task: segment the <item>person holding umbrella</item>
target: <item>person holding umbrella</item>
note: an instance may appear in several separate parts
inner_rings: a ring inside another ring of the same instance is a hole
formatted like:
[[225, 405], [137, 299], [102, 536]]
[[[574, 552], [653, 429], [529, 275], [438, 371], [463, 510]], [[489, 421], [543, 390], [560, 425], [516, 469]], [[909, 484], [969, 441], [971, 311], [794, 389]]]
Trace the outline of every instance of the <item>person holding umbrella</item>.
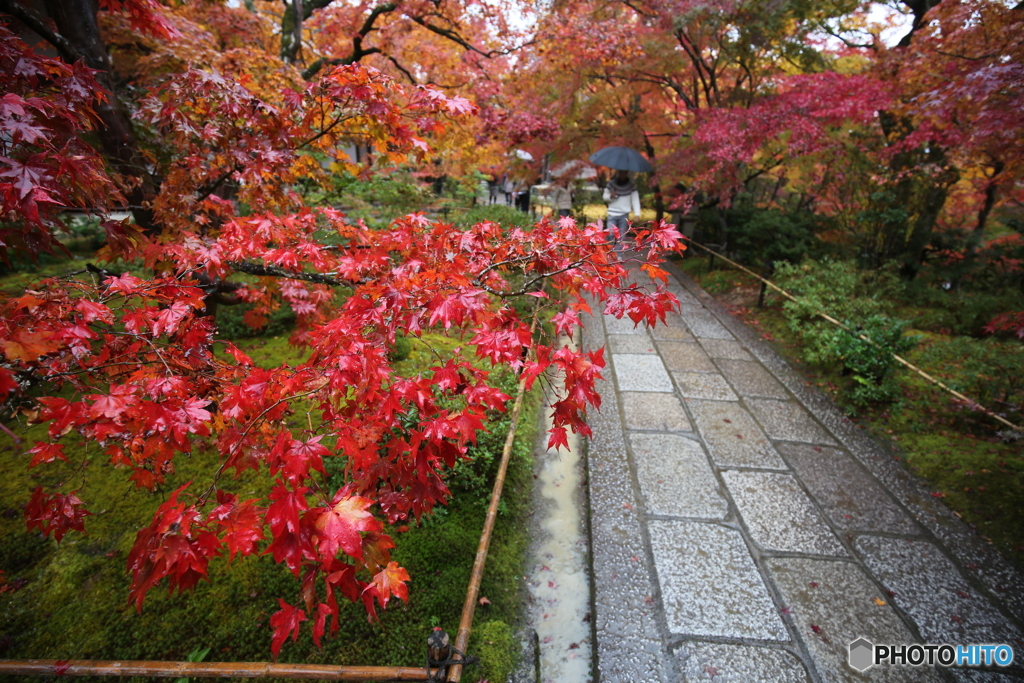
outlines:
[[603, 198], [608, 204], [608, 215], [606, 226], [613, 241], [617, 241], [613, 227], [618, 229], [618, 239], [622, 239], [626, 236], [629, 226], [628, 217], [631, 211], [637, 220], [641, 217], [641, 209], [639, 195], [635, 184], [629, 176], [629, 171], [642, 172], [650, 172], [654, 169], [645, 158], [633, 149], [622, 147], [607, 147], [589, 156], [592, 163], [617, 170], [617, 174], [605, 188]]
[[[637, 220], [641, 217], [641, 209], [639, 195], [636, 185], [629, 176], [629, 172], [624, 170], [618, 170], [615, 177], [605, 186], [603, 198], [608, 205], [608, 215], [606, 223], [606, 227], [613, 241], [625, 239], [629, 226], [628, 217], [631, 211]], [[618, 236], [613, 232], [613, 228], [618, 229]]]

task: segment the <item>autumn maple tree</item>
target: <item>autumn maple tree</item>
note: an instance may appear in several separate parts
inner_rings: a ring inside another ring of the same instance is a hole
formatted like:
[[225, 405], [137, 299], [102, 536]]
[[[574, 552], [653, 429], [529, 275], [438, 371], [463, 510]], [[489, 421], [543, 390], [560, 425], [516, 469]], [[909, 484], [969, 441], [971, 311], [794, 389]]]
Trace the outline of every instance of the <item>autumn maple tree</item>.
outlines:
[[[394, 597], [406, 599], [409, 574], [390, 557], [390, 526], [419, 519], [450, 498], [446, 477], [486, 425], [488, 413], [504, 411], [510, 397], [493, 385], [496, 368], [511, 368], [527, 389], [551, 368], [565, 375], [565, 392], [554, 401], [551, 445], [565, 445], [568, 430], [587, 434], [586, 411], [601, 402], [593, 387], [605, 363], [602, 350], [573, 350], [545, 338], [539, 319], [550, 314], [557, 333], [569, 333], [584, 312], [606, 313], [652, 325], [677, 305], [657, 264], [662, 254], [678, 248], [678, 232], [662, 223], [638, 231], [636, 246], [653, 285], [638, 286], [598, 225], [543, 221], [530, 231], [483, 223], [463, 231], [414, 213], [379, 231], [350, 221], [336, 208], [307, 206], [295, 186], [325, 179], [325, 166], [349, 164], [340, 149], [353, 140], [373, 147], [379, 164], [424, 161], [452, 123], [477, 115], [474, 103], [430, 87], [402, 85], [373, 67], [356, 64], [325, 65], [308, 84], [287, 64], [249, 74], [245, 54], [216, 49], [214, 33], [150, 0], [106, 0], [76, 28], [54, 3], [49, 22], [18, 6], [11, 13], [72, 60], [42, 56], [1, 25], [0, 184], [4, 215], [0, 256], [8, 261], [61, 250], [61, 211], [74, 207], [99, 214], [128, 205], [136, 220], [105, 221], [106, 244], [89, 270], [38, 282], [3, 301], [0, 322], [0, 394], [6, 417], [48, 425], [48, 439], [27, 445], [27, 468], [68, 460], [65, 445], [82, 439], [96, 446], [81, 467], [120, 467], [135, 488], [165, 497], [149, 525], [139, 531], [128, 559], [131, 601], [140, 611], [152, 587], [188, 590], [207, 577], [212, 559], [267, 554], [296, 576], [296, 595], [282, 596], [271, 620], [273, 654], [309, 620], [315, 641], [338, 630], [339, 599], [361, 601], [371, 616]], [[162, 58], [131, 107], [117, 95], [108, 55], [87, 30], [102, 23], [115, 35], [122, 24], [152, 39], [209, 47], [206, 62], [189, 65]], [[299, 319], [291, 341], [309, 350], [298, 366], [261, 367], [216, 331], [216, 305], [253, 303], [253, 321], [280, 305], [290, 306]], [[89, 504], [76, 489], [37, 487], [24, 511], [28, 527], [60, 539], [88, 529]], [[401, 377], [389, 359], [398, 335], [419, 338], [432, 329], [462, 341], [425, 373]], [[217, 453], [217, 467], [170, 492], [163, 490], [178, 458], [202, 448]], [[228, 492], [222, 484], [248, 470], [266, 471], [274, 478], [270, 489], [250, 499]], [[343, 462], [344, 482], [331, 486], [324, 464], [332, 459]], [[102, 261], [132, 264], [115, 269]]]

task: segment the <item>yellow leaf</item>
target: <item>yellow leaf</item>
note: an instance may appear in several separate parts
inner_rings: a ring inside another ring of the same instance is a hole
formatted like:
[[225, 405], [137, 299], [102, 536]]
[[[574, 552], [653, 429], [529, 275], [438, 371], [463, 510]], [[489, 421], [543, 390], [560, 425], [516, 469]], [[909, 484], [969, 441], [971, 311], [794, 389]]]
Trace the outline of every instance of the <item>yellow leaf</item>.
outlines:
[[885, 601], [877, 597], [872, 600], [874, 601], [876, 605], [883, 606], [887, 604], [886, 601]]

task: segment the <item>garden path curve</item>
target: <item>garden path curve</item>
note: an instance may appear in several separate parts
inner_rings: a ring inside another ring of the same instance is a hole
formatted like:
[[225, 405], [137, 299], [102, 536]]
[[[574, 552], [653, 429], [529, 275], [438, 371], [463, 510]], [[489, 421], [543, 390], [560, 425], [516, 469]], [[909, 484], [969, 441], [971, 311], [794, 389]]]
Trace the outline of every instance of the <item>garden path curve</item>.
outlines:
[[[603, 682], [752, 681], [1024, 681], [1024, 578], [828, 400], [814, 390], [750, 330], [671, 264], [670, 288], [681, 302], [681, 312], [653, 329], [598, 314], [584, 321], [583, 348], [607, 345], [601, 410], [592, 412], [587, 461], [593, 591], [593, 629], [597, 679]], [[848, 662], [848, 646], [860, 636], [875, 644], [1012, 644], [1018, 656], [1013, 668], [986, 671], [922, 666], [873, 666], [859, 674]]]

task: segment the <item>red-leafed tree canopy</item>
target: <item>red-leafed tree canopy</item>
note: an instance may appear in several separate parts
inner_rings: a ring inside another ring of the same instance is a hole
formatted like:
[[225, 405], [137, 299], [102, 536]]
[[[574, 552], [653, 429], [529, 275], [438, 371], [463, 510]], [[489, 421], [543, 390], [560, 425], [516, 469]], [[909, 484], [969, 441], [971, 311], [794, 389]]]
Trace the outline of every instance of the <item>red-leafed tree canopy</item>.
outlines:
[[[84, 467], [121, 467], [134, 487], [166, 497], [150, 524], [139, 531], [128, 559], [130, 601], [142, 610], [148, 591], [161, 584], [182, 591], [208, 577], [211, 559], [266, 554], [295, 574], [297, 596], [280, 596], [280, 610], [271, 617], [273, 654], [309, 620], [315, 640], [338, 629], [338, 599], [362, 601], [371, 615], [393, 597], [406, 599], [409, 574], [390, 558], [389, 525], [427, 515], [450, 496], [445, 476], [485, 427], [487, 411], [504, 411], [510, 397], [493, 386], [491, 367], [510, 367], [529, 388], [549, 367], [564, 372], [566, 391], [555, 403], [551, 444], [564, 443], [567, 430], [587, 433], [586, 412], [601, 402], [593, 387], [604, 364], [602, 351], [561, 348], [540, 334], [537, 318], [552, 308], [558, 332], [568, 331], [595, 302], [601, 311], [653, 324], [678, 303], [661, 284], [644, 288], [633, 283], [599, 227], [543, 221], [528, 231], [483, 222], [465, 231], [412, 214], [379, 231], [351, 221], [334, 208], [307, 206], [295, 189], [299, 181], [317, 182], [345, 143], [370, 144], [379, 159], [402, 161], [427, 158], [453, 121], [475, 115], [472, 103], [427, 87], [401, 86], [382, 72], [354, 63], [323, 68], [313, 82], [206, 67], [157, 70], [140, 96], [125, 104], [112, 87], [109, 59], [91, 26], [121, 22], [161, 39], [204, 40], [201, 29], [150, 1], [102, 2], [100, 11], [71, 22], [55, 2], [46, 21], [17, 6], [16, 18], [48, 39], [68, 61], [39, 55], [7, 27], [1, 27], [0, 185], [4, 214], [0, 254], [6, 261], [60, 248], [61, 211], [74, 206], [95, 212], [128, 205], [137, 221], [107, 222], [103, 257], [135, 265], [110, 271], [99, 268], [37, 283], [0, 303], [0, 394], [6, 419], [15, 414], [48, 426], [48, 440], [27, 445], [26, 466], [35, 468], [66, 459], [65, 444], [84, 439], [102, 452]], [[307, 360], [264, 369], [217, 333], [214, 305], [240, 300], [267, 311], [284, 303], [299, 315], [293, 342], [308, 347]], [[88, 529], [89, 502], [69, 485], [36, 488], [25, 511], [27, 525], [57, 539]], [[409, 377], [397, 375], [389, 358], [399, 335], [416, 338], [433, 329], [461, 340], [462, 346], [438, 357], [430, 371]], [[162, 489], [177, 460], [199, 448], [216, 451], [219, 466], [171, 493]], [[664, 280], [656, 262], [680, 237], [661, 223], [636, 235], [648, 275]], [[250, 469], [269, 471], [274, 485], [250, 498], [223, 489], [226, 479]], [[324, 463], [343, 461], [344, 483], [331, 486]], [[288, 423], [291, 413], [307, 414], [303, 427]]]

